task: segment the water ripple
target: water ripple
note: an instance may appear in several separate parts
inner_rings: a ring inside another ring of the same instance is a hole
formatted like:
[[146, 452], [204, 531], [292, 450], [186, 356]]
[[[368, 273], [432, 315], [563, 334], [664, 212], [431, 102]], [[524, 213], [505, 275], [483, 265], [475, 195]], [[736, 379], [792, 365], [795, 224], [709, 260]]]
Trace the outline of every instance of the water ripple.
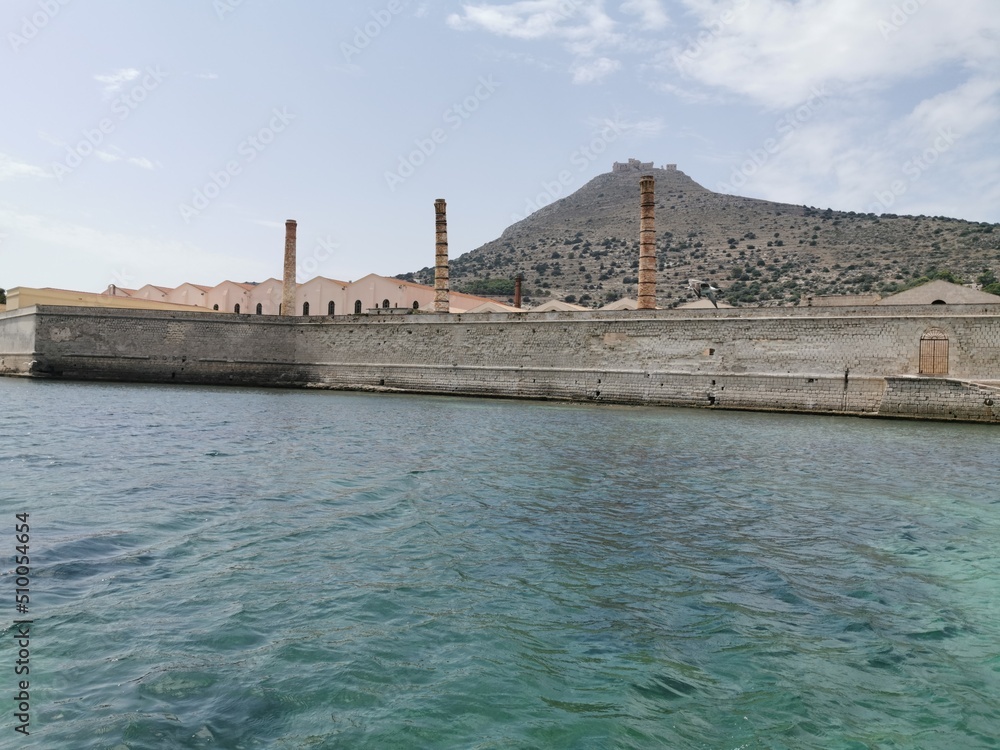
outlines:
[[[0, 381], [6, 411], [0, 437], [0, 491], [6, 511], [32, 513], [32, 605], [41, 646], [31, 674], [39, 732], [24, 746], [58, 750], [165, 748], [862, 748], [996, 748], [1000, 727], [995, 701], [1000, 692], [1000, 532], [993, 427], [332, 393]], [[0, 580], [11, 588], [15, 571], [4, 568]]]

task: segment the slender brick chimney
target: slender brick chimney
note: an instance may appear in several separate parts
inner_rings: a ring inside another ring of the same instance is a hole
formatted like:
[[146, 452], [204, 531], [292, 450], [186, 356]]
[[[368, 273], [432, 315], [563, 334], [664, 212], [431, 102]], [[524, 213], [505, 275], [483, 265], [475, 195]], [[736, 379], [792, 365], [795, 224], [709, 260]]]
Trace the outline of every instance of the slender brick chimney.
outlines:
[[655, 205], [654, 190], [655, 178], [651, 176], [643, 176], [640, 181], [641, 193], [640, 248], [638, 283], [638, 309], [656, 309], [656, 260], [655, 237]]
[[446, 201], [438, 198], [435, 202], [436, 222], [436, 254], [435, 277], [435, 312], [450, 313], [449, 284], [449, 266], [447, 228]]
[[518, 273], [515, 278], [514, 307], [520, 309], [522, 305], [522, 292], [523, 274]]
[[286, 220], [286, 226], [283, 282], [281, 312], [281, 316], [290, 316], [294, 315], [296, 300], [296, 258], [297, 224], [296, 220]]

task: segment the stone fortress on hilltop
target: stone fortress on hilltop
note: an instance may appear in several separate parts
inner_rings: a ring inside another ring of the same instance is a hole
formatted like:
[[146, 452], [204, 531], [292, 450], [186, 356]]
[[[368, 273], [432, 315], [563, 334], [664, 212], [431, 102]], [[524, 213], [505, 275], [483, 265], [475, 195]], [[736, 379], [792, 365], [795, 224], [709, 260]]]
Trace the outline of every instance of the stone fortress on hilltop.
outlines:
[[[634, 158], [630, 158], [627, 163], [615, 162], [612, 167], [612, 173], [620, 173], [649, 171], [654, 169], [654, 162], [642, 162]], [[677, 164], [665, 164], [662, 169], [669, 172], [677, 172]]]

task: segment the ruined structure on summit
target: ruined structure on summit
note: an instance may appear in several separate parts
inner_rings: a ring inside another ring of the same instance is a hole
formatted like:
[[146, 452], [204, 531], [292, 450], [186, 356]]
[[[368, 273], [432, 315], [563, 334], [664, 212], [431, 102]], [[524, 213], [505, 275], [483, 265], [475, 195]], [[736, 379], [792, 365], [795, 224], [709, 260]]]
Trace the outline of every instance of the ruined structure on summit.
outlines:
[[627, 163], [614, 162], [612, 171], [616, 173], [651, 170], [655, 167], [653, 162], [641, 162], [635, 158], [630, 158]]
[[[613, 162], [612, 173], [643, 172], [653, 170], [655, 167], [654, 162], [642, 162], [631, 157], [627, 162]], [[664, 164], [662, 168], [664, 171], [673, 172], [677, 172], [677, 163]]]

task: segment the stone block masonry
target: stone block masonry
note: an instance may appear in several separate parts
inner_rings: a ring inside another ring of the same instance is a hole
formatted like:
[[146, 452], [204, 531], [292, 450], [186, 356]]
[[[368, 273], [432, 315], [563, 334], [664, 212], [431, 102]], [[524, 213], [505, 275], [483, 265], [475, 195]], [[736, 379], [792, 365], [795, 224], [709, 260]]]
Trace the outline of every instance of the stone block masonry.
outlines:
[[[993, 422], [1000, 421], [1000, 355], [1000, 306], [963, 306], [613, 311], [570, 313], [419, 314], [394, 316], [282, 317], [87, 308], [43, 307], [0, 314], [0, 351], [7, 372], [72, 379], [357, 389], [499, 397], [555, 399], [603, 403], [661, 405]], [[920, 375], [921, 342], [930, 330], [947, 337], [946, 374], [940, 378]]]

